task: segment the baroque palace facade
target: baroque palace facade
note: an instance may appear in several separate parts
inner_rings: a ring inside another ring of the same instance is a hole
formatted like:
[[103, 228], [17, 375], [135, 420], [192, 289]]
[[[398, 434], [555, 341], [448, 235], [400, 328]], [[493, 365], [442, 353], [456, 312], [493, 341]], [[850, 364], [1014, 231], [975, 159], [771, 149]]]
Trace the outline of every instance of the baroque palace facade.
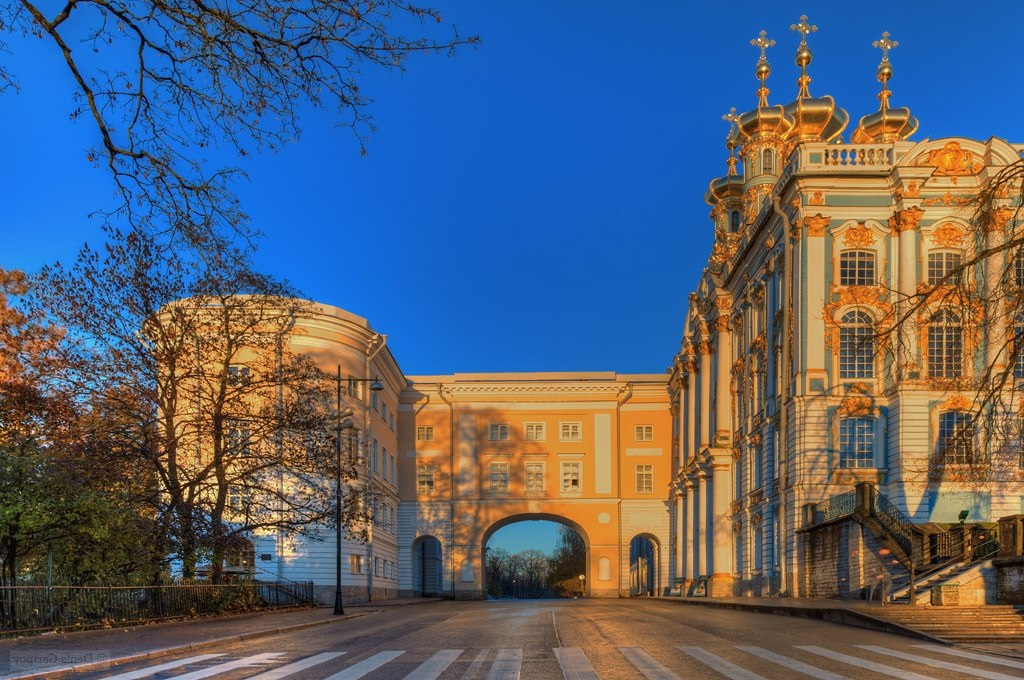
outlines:
[[[588, 546], [586, 591], [591, 597], [698, 591], [711, 595], [858, 595], [889, 545], [898, 553], [888, 572], [907, 568], [928, 542], [923, 528], [904, 545], [863, 528], [842, 528], [843, 551], [816, 552], [815, 524], [842, 515], [835, 510], [867, 482], [876, 500], [908, 523], [936, 531], [963, 518], [984, 522], [1021, 512], [1024, 484], [1019, 457], [1005, 474], [953, 475], [959, 467], [977, 472], [981, 448], [971, 428], [976, 396], [968, 384], [981, 367], [1005, 365], [1005, 345], [967, 322], [978, 311], [941, 302], [913, 308], [917, 295], [948, 283], [944, 276], [979, 249], [1001, 243], [1000, 228], [977, 234], [966, 207], [999, 171], [1019, 161], [1024, 147], [1001, 140], [948, 139], [908, 141], [919, 125], [908, 109], [889, 107], [889, 34], [874, 44], [882, 50], [880, 108], [861, 119], [843, 143], [850, 116], [830, 97], [809, 94], [810, 27], [804, 16], [793, 28], [799, 33], [797, 98], [786, 104], [769, 104], [767, 48], [775, 44], [763, 33], [751, 43], [760, 50], [756, 107], [730, 116], [727, 171], [706, 192], [716, 235], [710, 258], [690, 299], [680, 350], [667, 373], [644, 375], [535, 373], [404, 376], [382, 337], [361, 317], [322, 304], [298, 325], [293, 348], [361, 380], [380, 379], [380, 393], [347, 392], [366, 455], [360, 477], [377, 504], [369, 543], [345, 545], [347, 597], [438, 595], [469, 598], [484, 596], [484, 551], [488, 538], [500, 527], [524, 519], [551, 519], [576, 528]], [[311, 578], [326, 591], [333, 587], [334, 539], [265, 537], [253, 537], [265, 570], [293, 579]], [[1003, 269], [1011, 270], [1011, 287], [1024, 286], [1024, 270], [996, 257], [980, 286], [1004, 286]], [[648, 575], [638, 580], [630, 555], [637, 539], [649, 542], [654, 556]], [[898, 349], [879, 332], [903, 312], [908, 317], [896, 332]], [[997, 225], [1016, 225], [1007, 197]]]

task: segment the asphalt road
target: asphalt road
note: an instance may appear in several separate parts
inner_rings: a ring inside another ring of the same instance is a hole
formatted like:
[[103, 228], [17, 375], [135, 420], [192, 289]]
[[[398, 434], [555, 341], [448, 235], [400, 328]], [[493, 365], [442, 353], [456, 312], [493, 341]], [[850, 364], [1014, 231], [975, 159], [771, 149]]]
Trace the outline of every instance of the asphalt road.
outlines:
[[209, 677], [225, 680], [245, 678], [304, 680], [408, 680], [613, 679], [732, 678], [743, 680], [813, 677], [829, 679], [898, 677], [904, 680], [927, 678], [1024, 678], [1024, 661], [979, 655], [953, 647], [939, 647], [908, 638], [805, 619], [643, 600], [544, 600], [540, 601], [441, 602], [425, 606], [394, 607], [367, 616], [302, 630], [79, 675], [75, 678], [159, 679], [196, 680]]

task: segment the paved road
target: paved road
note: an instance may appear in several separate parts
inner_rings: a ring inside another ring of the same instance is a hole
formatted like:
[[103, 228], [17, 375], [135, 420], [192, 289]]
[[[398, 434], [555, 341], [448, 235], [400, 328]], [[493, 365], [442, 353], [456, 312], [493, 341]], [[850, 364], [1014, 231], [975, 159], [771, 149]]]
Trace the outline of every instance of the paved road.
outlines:
[[247, 678], [303, 680], [515, 680], [551, 680], [719, 678], [746, 680], [812, 677], [827, 679], [896, 677], [905, 680], [928, 678], [1024, 678], [1024, 661], [977, 654], [953, 647], [931, 646], [909, 638], [809, 620], [644, 600], [578, 600], [574, 601], [446, 602], [417, 607], [396, 607], [372, 615], [300, 631], [215, 647], [81, 675], [75, 678], [157, 679], [196, 680], [209, 677], [224, 680]]

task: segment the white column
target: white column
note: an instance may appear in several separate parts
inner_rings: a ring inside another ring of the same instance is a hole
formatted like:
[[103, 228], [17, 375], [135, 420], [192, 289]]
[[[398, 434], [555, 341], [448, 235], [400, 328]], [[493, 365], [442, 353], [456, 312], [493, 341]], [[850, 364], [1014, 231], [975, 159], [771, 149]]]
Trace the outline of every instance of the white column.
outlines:
[[716, 595], [732, 596], [732, 584], [734, 572], [734, 553], [731, 514], [731, 485], [730, 481], [731, 469], [727, 456], [721, 456], [713, 462], [711, 479], [713, 488], [712, 495], [713, 564], [712, 579], [717, 583], [723, 583], [728, 590], [716, 590]]
[[711, 380], [713, 379], [711, 367], [711, 347], [709, 341], [705, 336], [698, 345], [699, 359], [699, 373], [698, 373], [701, 409], [699, 428], [699, 439], [698, 448], [695, 454], [711, 446], [711, 434], [710, 430], [711, 412]]

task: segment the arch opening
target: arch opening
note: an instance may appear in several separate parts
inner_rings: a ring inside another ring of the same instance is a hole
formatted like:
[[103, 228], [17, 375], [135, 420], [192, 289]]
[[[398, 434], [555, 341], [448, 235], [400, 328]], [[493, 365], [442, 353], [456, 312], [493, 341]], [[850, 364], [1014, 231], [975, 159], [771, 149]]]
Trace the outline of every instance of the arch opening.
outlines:
[[413, 569], [413, 589], [415, 596], [424, 597], [441, 597], [443, 593], [443, 570], [442, 547], [441, 543], [436, 537], [427, 535], [419, 537], [413, 542], [411, 550], [412, 554], [411, 562]]
[[585, 596], [587, 589], [588, 540], [584, 531], [573, 522], [559, 516], [532, 514], [504, 518], [490, 527], [484, 537], [484, 580], [486, 597], [493, 599], [508, 598], [520, 599], [573, 598]]
[[642, 534], [636, 536], [631, 540], [629, 548], [630, 590], [631, 596], [652, 596], [658, 594], [660, 589], [659, 577], [660, 571], [660, 547], [656, 539], [650, 535]]

